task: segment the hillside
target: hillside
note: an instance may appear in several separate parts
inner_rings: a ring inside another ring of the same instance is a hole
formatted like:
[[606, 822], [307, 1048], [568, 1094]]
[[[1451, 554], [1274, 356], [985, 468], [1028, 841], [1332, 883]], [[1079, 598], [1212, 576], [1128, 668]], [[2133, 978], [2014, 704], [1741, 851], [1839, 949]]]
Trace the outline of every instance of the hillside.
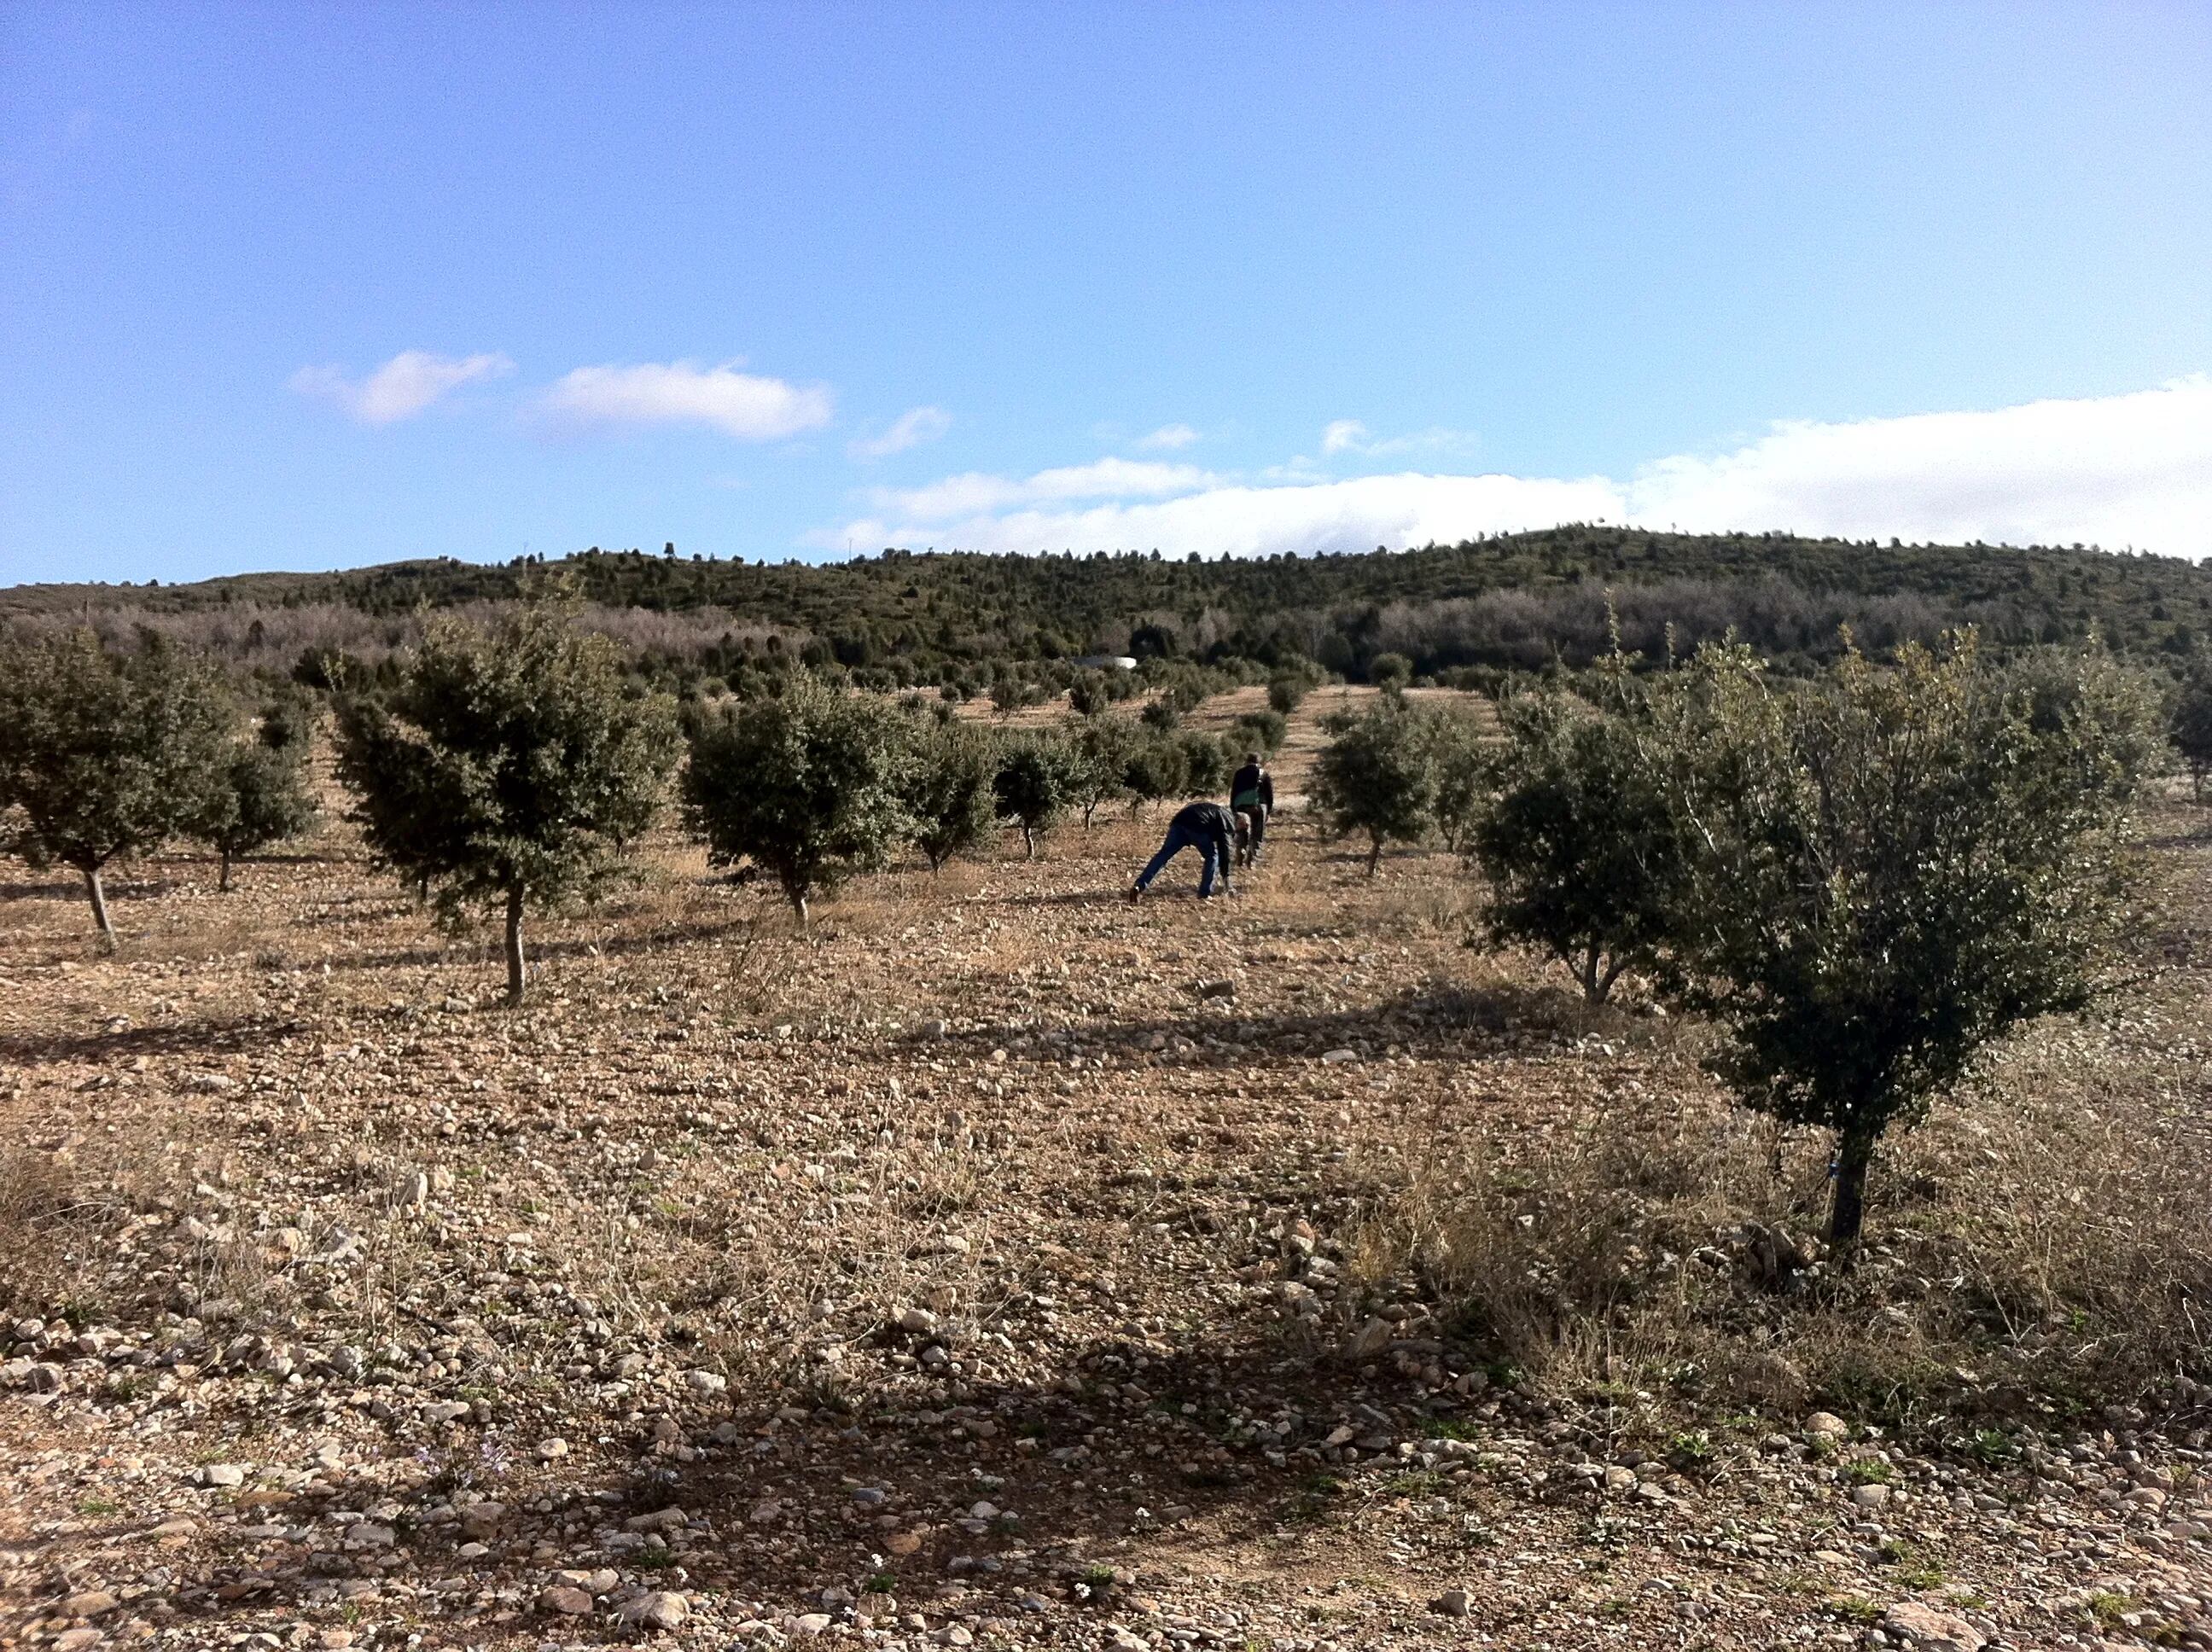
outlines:
[[960, 671], [1001, 661], [1054, 662], [1097, 650], [1278, 664], [1301, 656], [1354, 677], [1378, 652], [1406, 653], [1421, 672], [1539, 667], [1555, 655], [1583, 659], [1606, 641], [1605, 592], [1614, 592], [1626, 645], [1656, 653], [1733, 629], [1784, 664], [1832, 654], [1842, 624], [1875, 648], [1970, 622], [2000, 647], [2080, 637], [2094, 627], [2131, 654], [2185, 653], [2212, 629], [2212, 568], [2185, 561], [2081, 549], [1881, 544], [1766, 535], [1695, 536], [1578, 525], [1443, 546], [1349, 556], [1176, 562], [1145, 556], [1030, 556], [896, 551], [836, 564], [763, 563], [594, 550], [566, 558], [483, 566], [442, 559], [324, 574], [253, 574], [179, 586], [26, 586], [0, 590], [0, 625], [40, 625], [82, 616], [108, 629], [146, 623], [244, 659], [265, 653], [273, 665], [311, 645], [381, 651], [416, 610], [511, 601], [553, 577], [566, 579], [644, 659], [724, 675], [787, 647], [893, 686], [949, 680]]

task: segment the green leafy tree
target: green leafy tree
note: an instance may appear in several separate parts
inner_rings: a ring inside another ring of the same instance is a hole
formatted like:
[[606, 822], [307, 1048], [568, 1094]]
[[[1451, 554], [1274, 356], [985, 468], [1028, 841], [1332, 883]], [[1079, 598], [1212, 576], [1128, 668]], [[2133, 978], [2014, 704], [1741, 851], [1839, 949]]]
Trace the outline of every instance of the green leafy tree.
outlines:
[[1243, 750], [1257, 749], [1270, 756], [1279, 749], [1287, 734], [1287, 721], [1284, 714], [1272, 710], [1245, 714], [1232, 726], [1230, 738]]
[[1433, 811], [1437, 830], [1447, 848], [1456, 853], [1468, 851], [1475, 827], [1487, 809], [1496, 784], [1496, 759], [1480, 719], [1468, 709], [1438, 711], [1431, 723], [1436, 793]]
[[132, 654], [109, 653], [88, 629], [0, 648], [0, 847], [21, 855], [35, 868], [65, 865], [80, 873], [104, 949], [116, 942], [103, 884], [103, 870], [118, 857], [148, 853], [188, 829], [203, 811], [235, 722], [235, 708], [220, 677], [204, 662], [148, 634]]
[[2185, 678], [2175, 696], [2169, 723], [2170, 738], [2190, 774], [2195, 801], [2203, 802], [2206, 778], [2212, 774], [2212, 661], [2199, 659]]
[[1310, 685], [1304, 677], [1284, 672], [1271, 678], [1267, 688], [1269, 708], [1278, 714], [1286, 717], [1297, 710], [1309, 692]]
[[1081, 810], [1085, 829], [1090, 829], [1099, 807], [1131, 795], [1127, 776], [1130, 756], [1139, 738], [1138, 731], [1126, 721], [1115, 717], [1096, 716], [1074, 719], [1066, 733], [1079, 764], [1075, 803]]
[[428, 895], [448, 923], [489, 903], [503, 907], [508, 1003], [520, 1004], [526, 988], [525, 910], [595, 897], [619, 874], [620, 842], [645, 830], [662, 799], [678, 750], [674, 706], [665, 696], [628, 694], [617, 648], [608, 639], [577, 633], [559, 605], [533, 603], [488, 629], [450, 617], [434, 621], [419, 646], [399, 660], [397, 682], [383, 700], [341, 699], [337, 714], [337, 774], [356, 799], [350, 812], [374, 856]]
[[1198, 794], [1210, 794], [1225, 790], [1237, 761], [1219, 736], [1188, 730], [1179, 737], [1184, 754], [1188, 793]]
[[1886, 670], [1853, 652], [1814, 683], [1793, 690], [1771, 683], [1747, 649], [1709, 647], [1657, 689], [1654, 741], [1670, 773], [1688, 858], [1671, 945], [1684, 970], [1683, 998], [1716, 1017], [1728, 1040], [1714, 1067], [1745, 1102], [1788, 1122], [1831, 1129], [1837, 1137], [1831, 1238], [1848, 1246], [1862, 1233], [1869, 1169], [1887, 1130], [1913, 1126], [1966, 1075], [1991, 1042], [2026, 1020], [2085, 1006], [2098, 989], [2107, 951], [2140, 885], [2130, 817], [2154, 711], [2142, 682], [2094, 648], [2076, 656], [2058, 693], [2048, 674], [2000, 671], [1984, 663], [1969, 631], [1937, 653], [1908, 644]]
[[1419, 843], [1433, 827], [1436, 795], [1434, 744], [1429, 718], [1388, 698], [1364, 714], [1335, 715], [1329, 722], [1333, 738], [1318, 755], [1308, 792], [1327, 829], [1335, 835], [1363, 834], [1370, 840], [1369, 877], [1376, 875], [1385, 844], [1393, 841]]
[[1069, 686], [1068, 694], [1071, 708], [1076, 713], [1085, 717], [1094, 717], [1106, 711], [1114, 701], [1105, 677], [1097, 670], [1085, 670], [1077, 673]]
[[1002, 671], [992, 683], [989, 697], [1001, 720], [1007, 719], [1013, 712], [1039, 702], [1043, 696], [1035, 683], [1010, 671]]
[[1413, 677], [1413, 663], [1407, 657], [1401, 653], [1386, 652], [1376, 655], [1370, 660], [1368, 669], [1369, 680], [1389, 695], [1401, 695]]
[[1140, 732], [1124, 760], [1123, 780], [1136, 806], [1183, 798], [1190, 793], [1188, 755], [1179, 739], [1149, 730]]
[[748, 860], [775, 878], [803, 927], [809, 922], [809, 902], [816, 893], [830, 891], [853, 873], [884, 866], [899, 843], [914, 834], [908, 807], [913, 752], [897, 713], [872, 697], [845, 694], [804, 677], [793, 678], [781, 697], [747, 704], [709, 722], [693, 742], [682, 786], [691, 829], [708, 843], [711, 864], [727, 865]]
[[1023, 833], [1026, 857], [1034, 858], [1037, 838], [1049, 830], [1078, 799], [1083, 781], [1082, 762], [1068, 741], [1056, 733], [1038, 732], [1006, 738], [1001, 744], [994, 787], [998, 815], [1018, 823]]
[[203, 812], [192, 824], [191, 834], [216, 849], [220, 859], [219, 890], [230, 891], [233, 860], [301, 834], [312, 825], [319, 810], [307, 773], [313, 720], [313, 701], [295, 692], [268, 704], [251, 737], [232, 744], [213, 779]]
[[1146, 727], [1158, 734], [1173, 733], [1181, 725], [1182, 713], [1170, 699], [1163, 697], [1149, 701], [1139, 713], [1140, 720]]
[[1483, 923], [1492, 943], [1534, 944], [1559, 959], [1575, 975], [1589, 1003], [1603, 1003], [1623, 969], [1656, 970], [1672, 931], [1683, 877], [1683, 858], [1664, 775], [1616, 684], [1608, 703], [1591, 704], [1555, 687], [1515, 697], [1500, 708], [1505, 743], [1496, 761], [1498, 796], [1474, 817], [1468, 847], [1491, 886]]
[[955, 855], [974, 853], [989, 846], [997, 833], [995, 783], [997, 760], [993, 741], [986, 732], [960, 720], [930, 718], [917, 719], [911, 732], [912, 750], [903, 783], [902, 800], [915, 844], [924, 853], [933, 874]]

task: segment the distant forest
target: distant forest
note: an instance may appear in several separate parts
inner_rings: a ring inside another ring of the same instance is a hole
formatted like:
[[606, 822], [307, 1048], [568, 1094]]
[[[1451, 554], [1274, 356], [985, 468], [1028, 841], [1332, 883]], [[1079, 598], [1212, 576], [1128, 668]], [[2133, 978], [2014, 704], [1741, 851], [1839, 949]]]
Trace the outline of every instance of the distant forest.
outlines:
[[1378, 655], [1403, 654], [1421, 677], [1484, 687], [1507, 673], [1583, 665], [1607, 647], [1609, 592], [1626, 646], [1655, 658], [1735, 632], [1785, 670], [1803, 670], [1838, 652], [1842, 627], [1875, 651], [1970, 623], [1998, 650], [2079, 639], [2097, 629], [2118, 650], [2154, 661], [2191, 654], [2212, 637], [2212, 568], [2184, 560], [2074, 548], [1909, 545], [1765, 535], [1693, 535], [1577, 525], [1397, 552], [1234, 560], [1101, 553], [1085, 556], [887, 552], [834, 564], [762, 563], [628, 550], [481, 566], [444, 558], [326, 574], [244, 575], [176, 586], [48, 585], [0, 589], [0, 631], [85, 623], [124, 643], [142, 626], [214, 652], [247, 669], [309, 677], [341, 657], [370, 677], [412, 635], [425, 610], [491, 610], [561, 581], [583, 600], [582, 622], [629, 646], [641, 674], [683, 688], [748, 682], [802, 665], [878, 689], [955, 684], [973, 689], [1006, 674], [1064, 682], [1078, 656], [1100, 653], [1270, 671], [1306, 663], [1358, 680]]

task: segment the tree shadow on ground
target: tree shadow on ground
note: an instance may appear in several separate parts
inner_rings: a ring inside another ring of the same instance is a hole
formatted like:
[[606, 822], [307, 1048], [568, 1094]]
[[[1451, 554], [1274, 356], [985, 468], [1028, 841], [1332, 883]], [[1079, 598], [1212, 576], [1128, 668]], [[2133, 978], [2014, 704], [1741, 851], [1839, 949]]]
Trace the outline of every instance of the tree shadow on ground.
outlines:
[[270, 1040], [305, 1032], [307, 1024], [295, 1019], [270, 1017], [244, 1017], [169, 1025], [135, 1027], [88, 1033], [0, 1036], [0, 1066], [30, 1067], [69, 1062], [102, 1063], [138, 1058], [225, 1054], [259, 1048]]
[[[621, 957], [652, 955], [678, 946], [756, 933], [755, 920], [742, 916], [727, 919], [659, 925], [648, 930], [596, 936], [574, 934], [528, 941], [527, 952], [532, 962], [591, 957]], [[449, 944], [351, 951], [325, 960], [332, 970], [355, 971], [447, 965], [501, 965], [503, 955], [496, 938], [471, 936]]]
[[1578, 995], [1555, 986], [1504, 983], [1473, 987], [1432, 980], [1368, 1006], [1304, 1013], [1275, 1010], [1255, 1013], [1240, 1012], [1234, 998], [1206, 997], [1197, 981], [1184, 985], [1189, 1005], [1185, 1013], [1105, 1022], [1081, 1018], [1060, 1028], [1010, 1022], [962, 1029], [933, 1040], [917, 1033], [911, 1040], [988, 1054], [1020, 1043], [1031, 1056], [1105, 1050], [1151, 1056], [1162, 1066], [1248, 1066], [1272, 1060], [1306, 1059], [1342, 1049], [1361, 1059], [1388, 1050], [1461, 1046], [1471, 1041], [1546, 1040], [1602, 1029], [1620, 1035], [1650, 1025], [1618, 1006], [1586, 1006]]
[[[263, 1564], [258, 1544], [230, 1532], [183, 1594], [184, 1625], [232, 1624], [261, 1613], [338, 1608], [335, 1591], [374, 1578], [396, 1551], [412, 1580], [461, 1573], [520, 1583], [524, 1620], [621, 1633], [621, 1599], [658, 1588], [763, 1605], [774, 1616], [825, 1610], [850, 1622], [854, 1606], [925, 1613], [930, 1623], [1034, 1619], [1031, 1596], [1068, 1619], [1104, 1624], [1136, 1609], [1132, 1573], [1201, 1530], [1212, 1544], [1287, 1544], [1362, 1511], [1377, 1497], [1433, 1495], [1427, 1485], [1373, 1481], [1365, 1503], [1344, 1496], [1337, 1473], [1354, 1461], [1393, 1461], [1404, 1442], [1467, 1432], [1474, 1403], [1278, 1336], [1249, 1320], [1180, 1347], [1138, 1336], [1098, 1339], [1072, 1352], [1058, 1380], [960, 1382], [937, 1391], [871, 1358], [860, 1374], [805, 1388], [763, 1384], [737, 1397], [617, 1424], [598, 1457], [580, 1462], [527, 1461], [542, 1423], [503, 1414], [491, 1430], [400, 1424], [387, 1455], [412, 1455], [436, 1471], [404, 1493], [372, 1479], [342, 1479], [267, 1516], [276, 1526], [305, 1525], [323, 1511], [402, 1505], [384, 1516], [394, 1548], [325, 1550], [290, 1575]], [[537, 1604], [556, 1568], [613, 1569], [622, 1578], [586, 1618], [561, 1621]], [[467, 1541], [502, 1548], [542, 1522], [580, 1515], [586, 1530], [562, 1540], [557, 1555], [459, 1553]], [[479, 1526], [455, 1519], [453, 1494], [461, 1487], [505, 1505], [506, 1515]], [[404, 1611], [407, 1594], [356, 1600], [368, 1619]], [[550, 1517], [524, 1511], [550, 1500]]]

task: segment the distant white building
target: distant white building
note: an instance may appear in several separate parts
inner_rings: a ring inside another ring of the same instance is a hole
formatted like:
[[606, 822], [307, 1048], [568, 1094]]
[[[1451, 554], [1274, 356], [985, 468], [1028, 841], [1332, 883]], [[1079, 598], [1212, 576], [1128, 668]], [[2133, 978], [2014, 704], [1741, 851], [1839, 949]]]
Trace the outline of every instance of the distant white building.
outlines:
[[1139, 663], [1134, 657], [1103, 654], [1095, 654], [1078, 658], [1073, 664], [1081, 668], [1103, 670], [1135, 671]]

